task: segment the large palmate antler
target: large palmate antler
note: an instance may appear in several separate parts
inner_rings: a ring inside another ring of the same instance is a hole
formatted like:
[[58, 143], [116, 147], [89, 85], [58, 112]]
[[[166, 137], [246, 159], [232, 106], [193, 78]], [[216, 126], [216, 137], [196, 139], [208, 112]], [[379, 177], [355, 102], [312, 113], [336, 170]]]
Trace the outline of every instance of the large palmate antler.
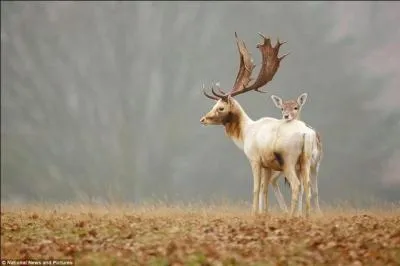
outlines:
[[239, 91], [243, 89], [250, 82], [251, 78], [252, 71], [254, 70], [255, 66], [253, 63], [253, 59], [252, 59], [251, 55], [247, 49], [245, 44], [243, 40], [239, 40], [236, 32], [235, 31], [235, 36], [237, 43], [238, 49], [240, 56], [240, 64], [239, 69], [232, 91]]
[[[240, 64], [236, 79], [232, 91], [237, 91], [241, 90], [250, 82], [251, 78], [251, 74], [255, 66], [253, 63], [253, 60], [243, 40], [239, 40], [236, 31], [235, 36], [240, 57]], [[220, 98], [226, 99], [229, 96], [226, 94], [218, 87], [220, 93], [214, 92], [214, 86], [211, 87], [211, 90], [214, 96], [210, 95], [205, 92], [205, 88], [203, 84], [203, 92], [205, 96], [211, 99], [217, 100]]]
[[259, 34], [263, 39], [263, 43], [256, 46], [260, 51], [262, 55], [262, 65], [257, 78], [252, 85], [248, 86], [248, 84], [251, 80], [251, 75], [255, 66], [243, 40], [239, 40], [235, 31], [235, 35], [240, 56], [240, 65], [234, 86], [228, 94], [219, 89], [219, 94], [214, 90], [214, 86], [210, 87], [214, 96], [207, 94], [203, 85], [203, 92], [205, 96], [211, 99], [217, 100], [221, 98], [225, 99], [229, 96], [233, 97], [240, 94], [253, 90], [260, 92], [259, 89], [272, 80], [278, 69], [282, 59], [288, 55], [288, 53], [278, 58], [279, 48], [286, 42], [281, 42], [278, 40], [277, 44], [273, 47], [270, 40], [260, 33]]

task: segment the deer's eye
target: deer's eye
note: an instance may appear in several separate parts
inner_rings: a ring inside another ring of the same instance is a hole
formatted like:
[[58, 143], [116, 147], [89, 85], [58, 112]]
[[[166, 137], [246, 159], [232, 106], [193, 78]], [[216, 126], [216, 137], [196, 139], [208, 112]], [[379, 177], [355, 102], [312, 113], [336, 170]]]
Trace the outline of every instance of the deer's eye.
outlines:
[[224, 107], [219, 107], [218, 110], [222, 112], [223, 110], [224, 112]]
[[298, 107], [294, 107], [294, 110], [298, 110]]

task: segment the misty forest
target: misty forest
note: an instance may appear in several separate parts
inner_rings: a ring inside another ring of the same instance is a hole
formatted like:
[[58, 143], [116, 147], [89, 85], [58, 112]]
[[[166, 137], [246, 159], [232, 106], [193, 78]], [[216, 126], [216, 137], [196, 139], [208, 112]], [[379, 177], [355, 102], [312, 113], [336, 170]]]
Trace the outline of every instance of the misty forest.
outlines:
[[[142, 2], [1, 2], [1, 200], [11, 202], [52, 202], [81, 201], [138, 203], [147, 201], [186, 202], [211, 202], [220, 200], [251, 203], [253, 179], [249, 163], [245, 156], [226, 135], [222, 126], [201, 126], [200, 119], [215, 104], [202, 94], [202, 83], [208, 86], [217, 81], [226, 92], [233, 86], [239, 65], [239, 56], [235, 41], [235, 31], [245, 41], [256, 65], [253, 75], [258, 73], [261, 57], [256, 45], [261, 41], [258, 32], [270, 37], [274, 45], [277, 39], [288, 42], [281, 47], [281, 54], [291, 52], [282, 62], [274, 79], [263, 88], [266, 94], [251, 92], [235, 97], [253, 120], [266, 116], [281, 118], [281, 112], [274, 105], [270, 95], [277, 95], [286, 100], [295, 98], [307, 91], [308, 97], [300, 118], [321, 133], [324, 150], [319, 176], [319, 193], [321, 204], [344, 202], [360, 207], [379, 202], [398, 202], [400, 198], [400, 28], [400, 3], [370, 2]], [[290, 193], [281, 179], [279, 184], [286, 198]], [[274, 196], [270, 193], [271, 201], [276, 204]]]

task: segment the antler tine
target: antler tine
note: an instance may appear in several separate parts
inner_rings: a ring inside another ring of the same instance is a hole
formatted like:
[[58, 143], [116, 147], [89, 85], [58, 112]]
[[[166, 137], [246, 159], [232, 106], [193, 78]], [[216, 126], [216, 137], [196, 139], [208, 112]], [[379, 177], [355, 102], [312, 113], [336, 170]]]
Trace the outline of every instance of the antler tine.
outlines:
[[211, 89], [212, 93], [217, 97], [222, 99], [226, 99], [228, 95], [224, 93], [221, 89], [219, 89], [221, 93], [217, 93], [214, 89], [214, 86], [212, 86]]
[[220, 94], [221, 93], [222, 95], [226, 95], [226, 93], [221, 89], [220, 84], [218, 81], [215, 85], [217, 88]]
[[290, 54], [290, 52], [287, 53], [277, 59], [280, 61]]
[[239, 70], [237, 74], [235, 82], [232, 89], [230, 93], [231, 95], [238, 91], [240, 91], [246, 86], [247, 86], [251, 79], [251, 75], [253, 70], [255, 67], [254, 63], [253, 65], [253, 60], [251, 56], [251, 53], [248, 51], [244, 41], [239, 39], [237, 33], [238, 32], [235, 32], [235, 36], [238, 49], [240, 58], [240, 61]]
[[277, 43], [275, 47], [275, 48], [278, 47], [282, 46], [284, 44], [288, 42], [286, 41], [280, 42], [279, 38], [277, 39]]
[[286, 54], [279, 58], [278, 55], [280, 47], [287, 42], [282, 42], [278, 41], [274, 48], [271, 44], [271, 40], [259, 32], [258, 34], [263, 38], [263, 43], [257, 44], [257, 48], [260, 50], [262, 57], [262, 64], [257, 78], [253, 84], [248, 87], [245, 87], [241, 90], [236, 91], [231, 94], [231, 96], [236, 96], [236, 95], [244, 93], [248, 91], [254, 90], [261, 93], [266, 93], [263, 91], [258, 90], [272, 80], [278, 69], [280, 64], [281, 60], [289, 54]]
[[220, 99], [216, 97], [211, 95], [207, 94], [204, 83], [202, 84], [203, 94], [208, 98], [213, 100], [217, 100]]
[[260, 89], [258, 88], [254, 90], [257, 92], [262, 93], [267, 93], [267, 91], [258, 90]]

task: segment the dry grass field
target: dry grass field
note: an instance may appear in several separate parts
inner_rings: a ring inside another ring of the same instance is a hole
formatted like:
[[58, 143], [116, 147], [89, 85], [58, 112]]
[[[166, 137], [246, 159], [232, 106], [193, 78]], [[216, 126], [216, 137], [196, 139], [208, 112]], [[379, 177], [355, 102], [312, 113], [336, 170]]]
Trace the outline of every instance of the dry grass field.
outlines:
[[248, 207], [238, 206], [175, 206], [157, 205], [137, 206], [73, 204], [67, 205], [47, 205], [3, 205], [1, 212], [1, 259], [59, 259], [74, 258], [76, 265], [372, 265], [400, 265], [400, 210], [397, 206], [384, 210], [356, 210], [332, 208], [325, 211], [322, 217], [314, 216], [308, 219], [298, 217], [289, 218], [274, 210], [269, 216], [250, 217]]

